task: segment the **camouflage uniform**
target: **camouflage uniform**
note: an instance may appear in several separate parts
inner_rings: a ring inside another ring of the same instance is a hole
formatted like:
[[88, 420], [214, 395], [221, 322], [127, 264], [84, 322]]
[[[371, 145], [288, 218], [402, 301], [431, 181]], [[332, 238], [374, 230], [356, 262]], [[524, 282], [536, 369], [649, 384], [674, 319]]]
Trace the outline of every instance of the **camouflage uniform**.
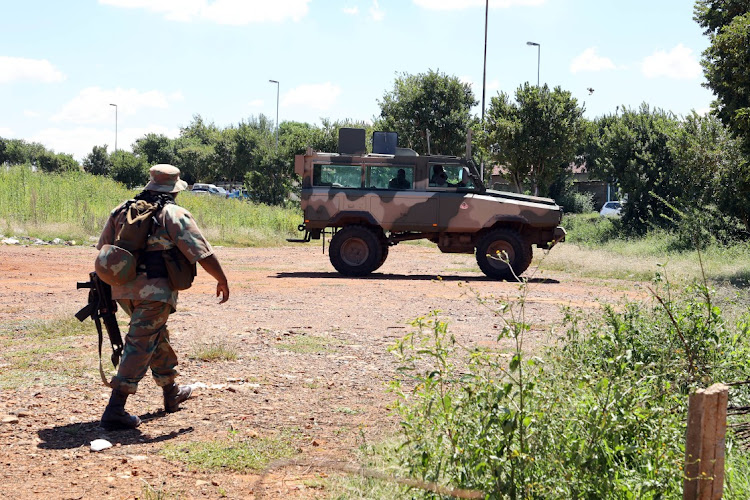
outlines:
[[[148, 278], [144, 270], [138, 270], [134, 280], [125, 284], [112, 286], [112, 296], [131, 318], [122, 356], [117, 375], [111, 380], [111, 387], [128, 394], [135, 394], [139, 382], [150, 368], [157, 385], [164, 387], [173, 383], [176, 376], [177, 358], [169, 342], [169, 333], [166, 325], [169, 314], [176, 310], [178, 292], [171, 289], [167, 278]], [[192, 264], [213, 254], [212, 247], [202, 234], [191, 214], [184, 208], [174, 204], [166, 204], [158, 214], [152, 235], [147, 239], [146, 252], [169, 250], [176, 246]], [[107, 244], [113, 244], [117, 230], [123, 222], [125, 214], [119, 205], [111, 214], [97, 244], [98, 249]]]

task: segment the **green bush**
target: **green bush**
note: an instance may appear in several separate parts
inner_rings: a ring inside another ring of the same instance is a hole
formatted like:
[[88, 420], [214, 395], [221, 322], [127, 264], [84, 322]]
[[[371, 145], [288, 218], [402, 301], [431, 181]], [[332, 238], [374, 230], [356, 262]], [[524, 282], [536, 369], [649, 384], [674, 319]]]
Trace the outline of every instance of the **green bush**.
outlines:
[[620, 237], [621, 233], [621, 226], [618, 219], [610, 217], [602, 217], [597, 213], [587, 213], [585, 214], [568, 214], [564, 215], [562, 223], [567, 232], [566, 241], [572, 243], [584, 245], [600, 245], [609, 241]]
[[[682, 489], [687, 395], [692, 390], [718, 381], [745, 380], [750, 371], [747, 317], [733, 325], [727, 324], [706, 285], [695, 285], [676, 295], [665, 280], [657, 279], [652, 306], [633, 302], [606, 308], [602, 316], [585, 317], [568, 310], [565, 338], [538, 358], [524, 354], [523, 337], [530, 327], [523, 320], [524, 284], [518, 301], [499, 302], [495, 307], [506, 323], [497, 340], [513, 346], [509, 352], [499, 349], [481, 350], [459, 346], [437, 314], [414, 321], [415, 330], [393, 347], [402, 377], [391, 385], [396, 398], [395, 410], [401, 419], [402, 446], [398, 457], [410, 477], [443, 485], [481, 491], [489, 498], [678, 498]], [[747, 400], [747, 390], [738, 389], [730, 393], [733, 404]], [[414, 492], [414, 496], [435, 497], [431, 492]]]

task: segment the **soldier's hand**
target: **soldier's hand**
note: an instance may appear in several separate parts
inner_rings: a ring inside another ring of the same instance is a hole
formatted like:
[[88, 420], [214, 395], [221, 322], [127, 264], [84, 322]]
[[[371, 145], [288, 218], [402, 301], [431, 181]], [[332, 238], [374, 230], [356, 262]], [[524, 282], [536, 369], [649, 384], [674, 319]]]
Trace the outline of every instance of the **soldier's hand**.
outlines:
[[217, 282], [217, 288], [216, 295], [217, 297], [221, 296], [221, 300], [220, 300], [219, 304], [226, 302], [229, 298], [229, 288], [227, 282]]

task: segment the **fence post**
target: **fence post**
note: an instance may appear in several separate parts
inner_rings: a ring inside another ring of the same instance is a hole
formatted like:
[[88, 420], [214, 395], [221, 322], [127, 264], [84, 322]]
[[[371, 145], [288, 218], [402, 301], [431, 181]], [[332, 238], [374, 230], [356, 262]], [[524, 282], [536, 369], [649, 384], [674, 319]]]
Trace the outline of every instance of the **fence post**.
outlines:
[[700, 389], [689, 396], [688, 423], [686, 439], [686, 450], [684, 474], [683, 500], [717, 500], [722, 498], [723, 492], [728, 386], [717, 383], [706, 389]]

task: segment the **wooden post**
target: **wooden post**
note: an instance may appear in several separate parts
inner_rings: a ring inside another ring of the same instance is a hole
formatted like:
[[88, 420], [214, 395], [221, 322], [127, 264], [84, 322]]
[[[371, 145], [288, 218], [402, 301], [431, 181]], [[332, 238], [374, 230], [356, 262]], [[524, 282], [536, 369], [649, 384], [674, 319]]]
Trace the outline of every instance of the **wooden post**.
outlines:
[[720, 500], [723, 494], [726, 425], [728, 394], [728, 386], [716, 383], [707, 389], [699, 390], [689, 396], [688, 423], [686, 440], [685, 475], [684, 479], [683, 500]]

